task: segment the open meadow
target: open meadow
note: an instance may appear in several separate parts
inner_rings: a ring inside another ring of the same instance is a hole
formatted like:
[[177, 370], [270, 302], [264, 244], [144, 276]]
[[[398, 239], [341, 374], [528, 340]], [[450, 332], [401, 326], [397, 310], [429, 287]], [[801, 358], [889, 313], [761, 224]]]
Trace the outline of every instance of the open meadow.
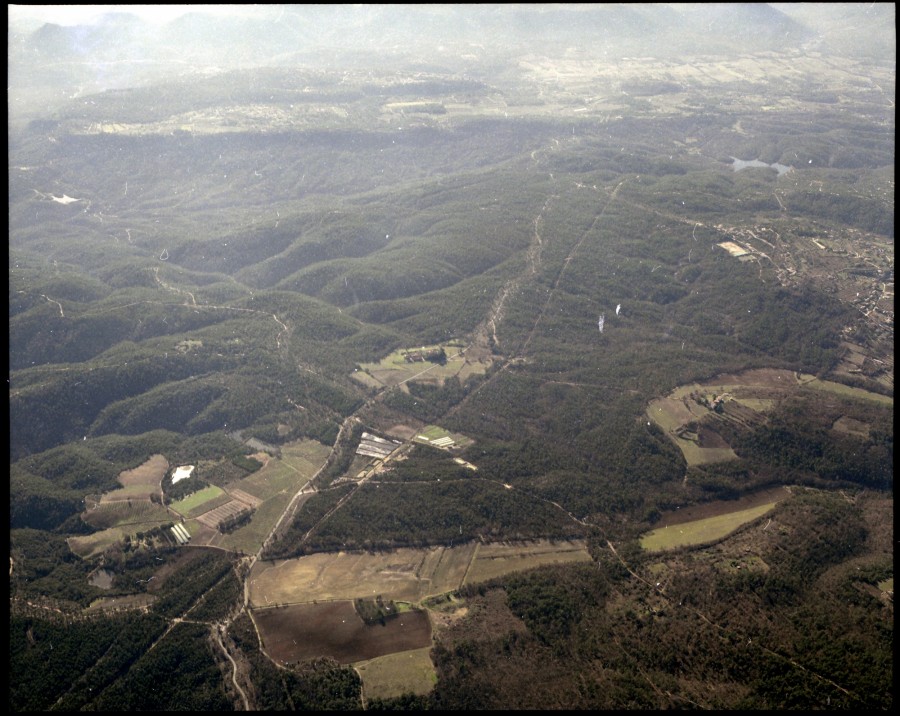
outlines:
[[407, 693], [425, 694], [431, 691], [437, 678], [430, 656], [430, 646], [385, 655], [354, 664], [356, 670], [362, 680], [363, 694], [366, 700], [375, 698], [384, 699]]
[[[402, 384], [412, 380], [440, 384], [447, 378], [457, 376], [462, 380], [469, 376], [485, 373], [491, 362], [482, 357], [469, 359], [466, 355], [465, 345], [457, 341], [396, 350], [377, 362], [359, 364], [359, 369], [351, 374], [354, 380], [371, 387], [389, 387]], [[430, 360], [425, 356], [443, 350], [445, 359], [440, 362]]]
[[365, 553], [320, 553], [274, 563], [257, 563], [250, 577], [250, 601], [253, 606], [266, 606], [274, 603], [287, 604], [326, 600], [381, 596], [393, 600], [418, 602], [430, 596], [446, 593], [459, 587], [512, 572], [545, 565], [565, 562], [588, 561], [590, 557], [583, 541], [536, 541], [487, 544], [473, 542], [451, 548], [399, 549], [387, 552]]
[[731, 501], [719, 501], [667, 513], [660, 520], [661, 526], [643, 535], [640, 541], [641, 547], [650, 552], [666, 550], [709, 543], [724, 538], [738, 529], [770, 512], [781, 501], [790, 497], [790, 492], [785, 488], [775, 488]]

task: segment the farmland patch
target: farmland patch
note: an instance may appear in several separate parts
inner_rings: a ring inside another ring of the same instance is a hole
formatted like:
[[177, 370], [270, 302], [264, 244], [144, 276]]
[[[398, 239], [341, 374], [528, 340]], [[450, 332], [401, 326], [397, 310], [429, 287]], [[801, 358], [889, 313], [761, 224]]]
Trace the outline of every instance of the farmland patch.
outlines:
[[133, 595], [124, 595], [116, 597], [106, 597], [93, 600], [90, 605], [84, 610], [87, 614], [98, 612], [111, 612], [125, 610], [147, 609], [155, 600], [154, 596], [147, 594], [135, 594]]
[[812, 375], [802, 374], [799, 379], [802, 387], [807, 388], [835, 393], [850, 398], [869, 401], [879, 403], [885, 405], [892, 405], [893, 398], [862, 389], [848, 386], [831, 381], [821, 380]]
[[483, 356], [476, 356], [467, 357], [465, 345], [457, 341], [451, 341], [446, 343], [406, 348], [395, 351], [378, 362], [360, 364], [358, 369], [351, 374], [351, 378], [364, 385], [377, 388], [396, 386], [413, 380], [441, 384], [449, 377], [458, 376], [462, 379], [471, 375], [484, 373], [490, 365], [490, 359]]
[[219, 497], [224, 492], [221, 488], [214, 486], [209, 486], [196, 492], [177, 502], [171, 504], [171, 508], [180, 514], [188, 517], [192, 511]]
[[286, 493], [281, 493], [261, 503], [254, 513], [249, 523], [229, 534], [221, 535], [217, 534], [215, 542], [211, 543], [223, 548], [246, 553], [253, 553], [258, 550], [287, 506], [292, 496]]
[[67, 538], [67, 544], [72, 552], [83, 559], [87, 559], [100, 554], [113, 545], [124, 540], [125, 536], [132, 533], [132, 528], [141, 529], [134, 525], [130, 528], [114, 527], [99, 531], [89, 535], [80, 535]]
[[846, 416], [842, 416], [833, 423], [832, 429], [836, 431], [858, 436], [865, 439], [869, 437], [870, 433], [870, 424]]
[[515, 572], [548, 565], [555, 564], [592, 561], [584, 541], [562, 542], [540, 541], [519, 543], [505, 543], [479, 544], [464, 581], [468, 584], [476, 583]]
[[250, 600], [252, 605], [258, 606], [338, 599], [370, 598], [380, 595], [386, 600], [418, 602], [430, 596], [453, 591], [465, 583], [471, 583], [513, 572], [554, 563], [590, 560], [585, 543], [580, 540], [557, 542], [536, 540], [525, 542], [510, 542], [484, 545], [475, 542], [453, 547], [433, 547], [422, 549], [401, 549], [378, 553], [319, 553], [275, 563], [257, 563], [250, 578]]
[[765, 421], [764, 414], [775, 408], [779, 400], [798, 389], [798, 376], [793, 371], [772, 369], [754, 369], [738, 374], [722, 374], [707, 381], [680, 386], [664, 397], [652, 400], [646, 410], [647, 417], [659, 426], [681, 451], [689, 465], [707, 464], [735, 459], [737, 455], [719, 433], [720, 426], [726, 421], [740, 428], [752, 428]]
[[131, 470], [126, 470], [119, 474], [118, 479], [120, 483], [125, 487], [139, 485], [151, 487], [155, 488], [154, 492], [159, 492], [160, 484], [168, 469], [169, 463], [163, 455], [156, 454], [152, 456], [144, 463], [138, 467]]
[[782, 500], [790, 496], [790, 492], [785, 488], [775, 488], [733, 501], [718, 501], [664, 514], [660, 521], [661, 526], [645, 534], [640, 541], [642, 548], [651, 552], [711, 542], [722, 538], [733, 532], [742, 526], [768, 513]]
[[94, 508], [82, 514], [83, 521], [95, 528], [102, 529], [118, 526], [171, 521], [171, 517], [165, 508], [161, 505], [147, 501], [137, 501], [131, 502], [125, 501], [102, 503]]
[[384, 623], [367, 624], [358, 616], [351, 601], [328, 602], [253, 610], [252, 615], [260, 634], [265, 651], [278, 663], [291, 663], [305, 659], [326, 656], [345, 664], [372, 659], [383, 655], [428, 647], [431, 642], [431, 627], [426, 613], [422, 611], [409, 611], [385, 619]]
[[355, 668], [362, 681], [363, 696], [368, 700], [392, 698], [408, 693], [423, 695], [431, 691], [437, 678], [430, 656], [430, 646], [381, 656], [355, 664]]
[[[737, 455], [720, 433], [727, 423], [731, 429], [745, 430], [757, 427], [766, 422], [765, 414], [775, 409], [783, 398], [800, 391], [833, 393], [849, 399], [892, 405], [892, 398], [861, 389], [786, 370], [759, 369], [746, 371], [740, 374], [723, 374], [704, 382], [679, 386], [667, 396], [650, 401], [646, 411], [647, 417], [659, 426], [681, 451], [688, 465], [699, 465], [736, 459]], [[866, 438], [870, 427], [860, 421], [845, 417], [835, 421], [832, 426], [834, 430]]]

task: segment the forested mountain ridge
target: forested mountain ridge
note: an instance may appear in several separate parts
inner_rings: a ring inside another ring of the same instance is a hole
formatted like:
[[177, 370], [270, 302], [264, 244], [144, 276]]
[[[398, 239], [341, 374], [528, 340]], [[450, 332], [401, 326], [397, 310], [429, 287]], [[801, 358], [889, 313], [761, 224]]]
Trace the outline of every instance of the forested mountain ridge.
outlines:
[[[578, 8], [484, 8], [470, 16], [432, 9], [419, 39], [366, 66], [361, 44], [316, 65], [290, 26], [310, 11], [327, 41], [326, 19], [363, 37], [391, 8], [366, 8], [347, 26], [344, 8], [315, 12], [297, 6], [278, 27], [285, 54], [270, 65], [126, 84], [13, 111], [10, 136], [10, 456], [12, 708], [441, 708], [890, 707], [892, 604], [893, 178], [895, 69], [891, 60], [862, 53], [826, 54], [832, 39], [780, 6], [695, 9], [597, 6], [590, 16]], [[542, 539], [585, 542], [591, 560], [472, 582], [414, 605], [431, 613], [434, 689], [381, 699], [367, 684], [361, 660], [278, 662], [252, 620], [261, 608], [248, 583], [266, 561], [348, 551], [361, 554]], [[710, 543], [659, 554], [639, 541], [653, 527], [678, 525], [673, 511], [715, 505], [783, 485], [795, 491], [763, 520]], [[736, 52], [713, 43], [701, 54], [654, 53], [639, 37], [650, 26], [659, 38], [667, 25], [693, 31], [707, 23], [732, 29]], [[72, 59], [74, 30], [46, 26], [12, 49]], [[364, 431], [404, 444], [399, 459], [376, 470], [357, 452]], [[537, 43], [476, 48], [479, 31], [517, 19]], [[246, 501], [213, 524], [191, 499], [226, 510], [223, 492]], [[426, 445], [420, 436], [436, 424], [457, 442], [449, 453]], [[153, 455], [169, 466], [150, 488], [134, 486]], [[403, 382], [370, 366], [406, 351]], [[418, 49], [433, 31], [458, 51], [435, 56]], [[184, 548], [169, 534], [178, 521], [190, 526], [194, 543]], [[199, 464], [199, 478], [175, 483], [171, 467]], [[152, 696], [144, 686], [175, 670], [183, 674]], [[202, 35], [207, 20], [194, 16], [172, 29]], [[309, 487], [296, 493], [285, 475], [306, 470]], [[754, 41], [737, 33], [750, 20], [767, 29]], [[647, 407], [675, 393], [671, 415]], [[111, 34], [145, 30], [120, 17]], [[97, 29], [96, 49], [112, 42]]]

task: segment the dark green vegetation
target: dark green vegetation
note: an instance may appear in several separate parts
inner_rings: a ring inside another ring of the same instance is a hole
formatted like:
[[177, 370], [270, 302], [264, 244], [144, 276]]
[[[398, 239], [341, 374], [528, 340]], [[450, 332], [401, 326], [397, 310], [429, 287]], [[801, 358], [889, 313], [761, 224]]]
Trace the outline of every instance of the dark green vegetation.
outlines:
[[[464, 590], [471, 616], [448, 631], [434, 652], [440, 678], [427, 703], [438, 709], [553, 708], [705, 709], [840, 708], [889, 709], [890, 704], [892, 612], [871, 593], [873, 575], [844, 563], [867, 549], [862, 510], [835, 495], [810, 493], [778, 508], [770, 526], [791, 536], [771, 540], [760, 550], [770, 565], [768, 573], [718, 570], [700, 554], [672, 561], [671, 570], [651, 580], [650, 561], [638, 554], [628, 565], [634, 576], [605, 549], [599, 556], [600, 565], [550, 569]], [[890, 569], [889, 555], [880, 568]], [[662, 579], [664, 589], [653, 588]]]
[[386, 618], [398, 615], [397, 608], [392, 599], [385, 602], [379, 594], [375, 599], [358, 599], [354, 600], [354, 607], [357, 613], [366, 624], [372, 624], [379, 623], [384, 625]]
[[[803, 29], [763, 5], [745, 17], [763, 28], [751, 37], [724, 15], [718, 18], [742, 50], [779, 49], [767, 56], [653, 60], [633, 29], [646, 10], [609, 10], [591, 26], [603, 37], [626, 36], [617, 58], [555, 44], [579, 19], [560, 9], [545, 56], [503, 47], [478, 61], [388, 54], [377, 72], [363, 56], [342, 67], [234, 71], [76, 97], [11, 124], [9, 241], [11, 710], [359, 709], [361, 688], [355, 672], [326, 660], [277, 666], [263, 653], [242, 606], [244, 572], [227, 551], [164, 546], [165, 529], [148, 541], [128, 539], [89, 563], [70, 554], [64, 538], [93, 531], [80, 517], [87, 498], [116, 489], [118, 474], [162, 453], [171, 465], [205, 464], [199, 477], [163, 486], [170, 501], [209, 483], [222, 486], [260, 468], [236, 433], [271, 446], [309, 437], [335, 448], [311, 495], [264, 553], [272, 559], [337, 549], [384, 549], [475, 540], [587, 537], [597, 564], [545, 569], [465, 589], [469, 615], [436, 637], [437, 685], [430, 696], [379, 701], [370, 708], [891, 708], [892, 605], [873, 586], [891, 576], [891, 524], [873, 505], [893, 496], [891, 408], [830, 393], [805, 391], [771, 409], [764, 424], [726, 434], [739, 460], [687, 469], [679, 450], [643, 417], [648, 402], [683, 384], [749, 368], [786, 367], [892, 396], [894, 60], [824, 57], [774, 43], [808, 41]], [[657, 563], [641, 553], [635, 538], [666, 510], [784, 483], [815, 488], [781, 504], [768, 529]], [[369, 392], [350, 378], [355, 367], [403, 347], [436, 344], [452, 337], [494, 361], [486, 374]], [[477, 473], [452, 462], [450, 453], [419, 447], [361, 484], [344, 483], [363, 429], [385, 433], [403, 423], [438, 424], [475, 440], [460, 456], [478, 467]], [[150, 599], [145, 611], [83, 611], [100, 597]], [[733, 157], [794, 166], [793, 172], [731, 168]], [[91, 585], [88, 577], [100, 566], [112, 574], [109, 588]], [[737, 240], [749, 255], [739, 261], [716, 244]], [[749, 553], [766, 568], [724, 569]], [[465, 43], [452, 56], [477, 52]]]
[[[211, 627], [202, 621], [223, 618], [236, 605], [239, 594], [230, 556], [222, 551], [197, 551], [181, 556], [171, 549], [160, 552], [143, 550], [136, 554], [110, 555], [103, 567], [115, 574], [113, 589], [104, 595], [134, 593], [136, 588], [154, 596], [148, 612], [79, 615], [64, 593], [49, 589], [29, 576], [16, 574], [10, 581], [15, 593], [30, 597], [27, 608], [12, 610], [10, 617], [11, 668], [22, 676], [10, 685], [10, 710], [19, 711], [100, 709], [164, 710], [229, 708], [213, 651], [207, 643]], [[13, 556], [24, 565], [32, 564], [36, 547], [29, 548], [26, 535], [14, 539]], [[152, 581], [161, 561], [170, 568], [158, 582]], [[128, 589], [115, 588], [116, 580], [127, 575]], [[167, 623], [175, 617], [185, 621], [167, 632]], [[40, 595], [54, 594], [49, 602]], [[33, 566], [40, 573], [40, 563]]]

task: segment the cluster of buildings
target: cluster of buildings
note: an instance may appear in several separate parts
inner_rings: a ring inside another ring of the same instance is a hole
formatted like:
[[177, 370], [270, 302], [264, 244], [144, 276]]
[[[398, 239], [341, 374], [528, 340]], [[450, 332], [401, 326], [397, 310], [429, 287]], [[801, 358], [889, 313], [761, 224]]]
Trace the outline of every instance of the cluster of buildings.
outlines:
[[369, 457], [384, 458], [401, 445], [401, 442], [378, 437], [367, 432], [363, 432], [361, 436], [361, 441], [355, 453]]

